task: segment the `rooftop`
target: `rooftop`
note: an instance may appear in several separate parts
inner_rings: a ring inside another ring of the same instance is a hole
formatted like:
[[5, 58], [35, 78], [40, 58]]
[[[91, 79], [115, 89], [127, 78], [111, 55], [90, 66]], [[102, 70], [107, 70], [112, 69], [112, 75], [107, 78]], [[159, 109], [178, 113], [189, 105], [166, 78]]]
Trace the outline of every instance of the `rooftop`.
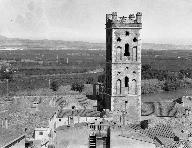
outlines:
[[60, 110], [57, 114], [57, 118], [62, 118], [70, 116], [74, 116], [87, 117], [100, 117], [100, 112], [96, 110], [92, 109], [79, 109], [75, 110], [69, 109], [64, 109]]
[[9, 129], [1, 128], [0, 126], [0, 147], [3, 148], [5, 147], [3, 146], [5, 146], [12, 143], [17, 140], [21, 138], [23, 139], [25, 137], [24, 134], [17, 131], [14, 131]]

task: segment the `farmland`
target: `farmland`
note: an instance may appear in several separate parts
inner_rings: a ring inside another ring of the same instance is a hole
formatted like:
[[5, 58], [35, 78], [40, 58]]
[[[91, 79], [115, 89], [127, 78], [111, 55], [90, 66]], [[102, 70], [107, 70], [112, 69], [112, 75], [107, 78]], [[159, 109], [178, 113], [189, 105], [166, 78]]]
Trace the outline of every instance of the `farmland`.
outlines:
[[[57, 81], [61, 85], [66, 85], [75, 82], [79, 81], [86, 82], [88, 77], [93, 77], [96, 82], [98, 77], [102, 72], [96, 73], [88, 73], [96, 69], [100, 69], [105, 68], [105, 50], [75, 50], [69, 49], [71, 50], [14, 50], [0, 51], [0, 60], [9, 62], [16, 71], [13, 76], [13, 79], [9, 83], [9, 95], [14, 95], [18, 91], [28, 91], [37, 89], [42, 88], [49, 88], [49, 81]], [[191, 69], [192, 65], [192, 51], [188, 50], [152, 50], [142, 49], [142, 65], [149, 64], [153, 69], [160, 70], [165, 70], [173, 72], [177, 72], [184, 69]], [[6, 94], [6, 81], [0, 81], [0, 94], [1, 96]]]

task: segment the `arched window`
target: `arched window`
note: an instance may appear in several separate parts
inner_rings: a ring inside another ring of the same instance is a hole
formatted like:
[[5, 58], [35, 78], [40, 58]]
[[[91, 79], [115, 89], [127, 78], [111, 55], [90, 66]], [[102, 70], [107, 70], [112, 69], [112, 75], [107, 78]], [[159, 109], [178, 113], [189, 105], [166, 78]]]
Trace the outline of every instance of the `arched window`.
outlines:
[[125, 43], [125, 51], [124, 56], [130, 56], [129, 46], [128, 42], [126, 45]]
[[129, 79], [126, 75], [125, 80], [125, 87], [129, 87]]
[[135, 79], [133, 79], [132, 82], [132, 87], [133, 85], [132, 89], [132, 93], [136, 95], [137, 93], [137, 83]]
[[120, 95], [121, 93], [121, 80], [119, 78], [116, 83], [116, 94]]
[[127, 88], [128, 94], [129, 92], [129, 79], [126, 75], [125, 80], [125, 87]]
[[133, 61], [137, 61], [137, 46], [134, 46], [132, 50], [133, 50], [132, 53], [133, 53], [132, 56]]
[[118, 60], [122, 60], [122, 47], [120, 46], [117, 47], [117, 52], [116, 59]]

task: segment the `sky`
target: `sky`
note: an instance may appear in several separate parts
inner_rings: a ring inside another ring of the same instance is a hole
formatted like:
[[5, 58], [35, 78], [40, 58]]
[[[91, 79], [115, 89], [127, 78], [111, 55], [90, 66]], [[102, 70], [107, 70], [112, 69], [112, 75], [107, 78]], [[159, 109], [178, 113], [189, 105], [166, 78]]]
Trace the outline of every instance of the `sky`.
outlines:
[[118, 12], [118, 16], [127, 16], [130, 14], [138, 12], [142, 12], [143, 16], [142, 15], [143, 28], [141, 33], [143, 42], [152, 43], [181, 44], [192, 44], [192, 0], [0, 0], [0, 35], [8, 37], [12, 37], [34, 39], [48, 39], [74, 41], [105, 42], [105, 15], [114, 11]]

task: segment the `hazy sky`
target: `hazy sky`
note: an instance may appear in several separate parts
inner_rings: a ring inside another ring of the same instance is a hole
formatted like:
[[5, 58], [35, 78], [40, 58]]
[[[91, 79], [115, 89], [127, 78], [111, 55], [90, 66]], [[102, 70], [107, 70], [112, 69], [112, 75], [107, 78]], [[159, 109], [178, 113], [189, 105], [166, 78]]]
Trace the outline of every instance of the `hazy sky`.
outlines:
[[0, 0], [0, 34], [9, 37], [14, 37], [36, 39], [51, 39], [74, 40], [97, 42], [105, 42], [105, 17], [106, 13], [110, 13], [113, 11], [117, 11], [119, 16], [127, 16], [131, 13], [135, 13], [139, 11], [143, 12], [143, 23], [142, 36], [143, 42], [167, 43], [188, 44], [192, 44], [192, 0]]

